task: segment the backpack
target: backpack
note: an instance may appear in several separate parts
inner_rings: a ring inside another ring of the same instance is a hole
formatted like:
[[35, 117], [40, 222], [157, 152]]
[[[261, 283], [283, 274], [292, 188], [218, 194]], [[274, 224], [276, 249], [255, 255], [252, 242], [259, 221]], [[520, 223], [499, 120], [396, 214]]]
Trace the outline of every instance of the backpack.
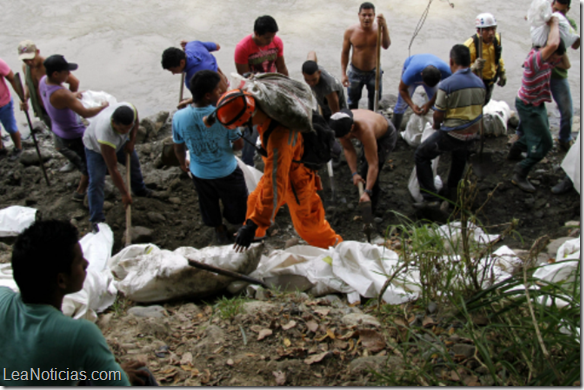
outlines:
[[[312, 126], [315, 132], [303, 132], [302, 135], [304, 139], [304, 152], [301, 160], [292, 160], [296, 163], [301, 163], [311, 170], [318, 171], [327, 163], [332, 159], [332, 151], [335, 140], [334, 132], [330, 128], [326, 120], [314, 110], [312, 116]], [[262, 156], [267, 157], [266, 147], [270, 135], [280, 123], [272, 119], [270, 124], [263, 136], [262, 148], [257, 150]]]

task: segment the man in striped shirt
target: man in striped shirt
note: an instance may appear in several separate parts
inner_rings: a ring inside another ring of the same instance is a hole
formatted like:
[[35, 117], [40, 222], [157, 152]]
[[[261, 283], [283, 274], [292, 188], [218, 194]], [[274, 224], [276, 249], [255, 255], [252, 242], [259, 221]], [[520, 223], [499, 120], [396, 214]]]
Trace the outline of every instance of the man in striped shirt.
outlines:
[[548, 22], [550, 29], [546, 46], [542, 48], [534, 47], [527, 57], [524, 63], [524, 71], [521, 85], [516, 100], [516, 108], [520, 118], [520, 126], [523, 136], [511, 146], [508, 157], [509, 160], [521, 160], [521, 152], [527, 152], [527, 157], [515, 166], [513, 172], [512, 182], [525, 192], [535, 192], [535, 187], [528, 181], [527, 176], [532, 167], [544, 158], [553, 145], [553, 141], [550, 131], [545, 102], [551, 102], [550, 79], [552, 69], [557, 66], [563, 69], [568, 69], [570, 65], [565, 46], [560, 37], [558, 19], [553, 16]]
[[420, 208], [427, 207], [438, 207], [440, 203], [437, 197], [431, 163], [434, 158], [448, 151], [452, 152], [451, 166], [446, 189], [444, 195], [450, 196], [451, 191], [456, 192], [457, 186], [464, 172], [466, 163], [469, 144], [476, 136], [482, 117], [482, 110], [485, 99], [486, 91], [483, 81], [470, 70], [470, 53], [469, 48], [463, 45], [455, 45], [450, 51], [450, 68], [452, 75], [439, 83], [434, 107], [433, 122], [433, 128], [437, 131], [426, 139], [417, 149], [415, 153], [415, 159], [417, 176], [424, 202], [415, 203], [414, 207]]

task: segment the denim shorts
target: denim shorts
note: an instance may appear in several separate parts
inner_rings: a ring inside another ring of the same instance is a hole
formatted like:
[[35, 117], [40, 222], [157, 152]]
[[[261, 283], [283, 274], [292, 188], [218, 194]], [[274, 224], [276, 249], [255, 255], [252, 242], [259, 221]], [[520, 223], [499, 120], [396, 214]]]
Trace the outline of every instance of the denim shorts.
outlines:
[[18, 132], [18, 129], [13, 109], [13, 98], [7, 105], [0, 107], [0, 121], [5, 130], [10, 134], [14, 134]]

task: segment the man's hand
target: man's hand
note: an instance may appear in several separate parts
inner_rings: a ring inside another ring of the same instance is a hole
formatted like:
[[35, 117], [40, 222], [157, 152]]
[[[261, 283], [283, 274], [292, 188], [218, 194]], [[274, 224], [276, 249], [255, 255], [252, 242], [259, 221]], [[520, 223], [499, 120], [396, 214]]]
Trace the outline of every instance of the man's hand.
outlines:
[[431, 107], [431, 102], [427, 102], [427, 103], [423, 105], [420, 109], [420, 112], [422, 112], [418, 115], [426, 115], [429, 111]]
[[29, 107], [27, 102], [21, 102], [20, 105], [20, 110], [23, 111], [28, 111]]
[[235, 243], [233, 247], [237, 253], [245, 251], [251, 244], [255, 236], [256, 231], [258, 226], [250, 219], [248, 219], [245, 224], [239, 229], [237, 234]]
[[185, 40], [181, 40], [180, 43], [180, 45], [183, 49], [184, 50], [189, 41]]
[[126, 208], [133, 203], [132, 197], [131, 196], [129, 192], [125, 193], [127, 194], [122, 194], [122, 202], [124, 206], [124, 208]]
[[104, 108], [108, 107], [109, 106], [109, 102], [105, 101], [101, 103], [101, 107]]
[[502, 72], [499, 77], [499, 79], [497, 83], [500, 87], [504, 87], [505, 86], [507, 81], [506, 74], [505, 72]]
[[341, 81], [343, 86], [345, 87], [349, 87], [350, 85], [349, 79], [347, 75], [346, 74], [342, 76], [342, 80]]
[[186, 164], [186, 161], [184, 164], [180, 164], [180, 169], [186, 173], [189, 173], [189, 170]]
[[377, 21], [378, 25], [385, 29], [387, 28], [387, 24], [385, 19], [382, 13], [377, 16]]
[[149, 378], [149, 373], [143, 370], [138, 369], [146, 366], [145, 363], [138, 361], [128, 361], [120, 365], [121, 367], [127, 375], [129, 380], [132, 385], [137, 386], [145, 386], [145, 381]]
[[135, 141], [130, 140], [125, 144], [124, 149], [127, 154], [132, 154], [133, 150], [134, 152], [135, 145]]
[[412, 110], [413, 110], [414, 114], [419, 115], [425, 115], [422, 112], [422, 107], [421, 109], [418, 105], [414, 104], [415, 105], [411, 106]]
[[358, 174], [357, 174], [352, 177], [353, 183], [354, 186], [358, 186], [359, 181], [360, 182], [364, 184], [366, 183], [364, 179]]
[[368, 193], [364, 191], [359, 200], [359, 203], [368, 202], [372, 201], [371, 200], [370, 197]]
[[483, 70], [486, 60], [482, 58], [477, 58], [473, 64], [472, 63], [471, 70], [472, 72], [476, 73]]
[[192, 98], [188, 98], [184, 99], [178, 104], [177, 109], [181, 109], [184, 108], [193, 102]]

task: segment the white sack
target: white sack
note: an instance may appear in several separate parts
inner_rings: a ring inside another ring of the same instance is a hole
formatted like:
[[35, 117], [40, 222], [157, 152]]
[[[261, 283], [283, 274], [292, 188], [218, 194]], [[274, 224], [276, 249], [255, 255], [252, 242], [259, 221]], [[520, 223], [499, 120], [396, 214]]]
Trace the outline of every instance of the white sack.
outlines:
[[580, 176], [581, 152], [580, 141], [580, 132], [579, 132], [575, 142], [570, 148], [563, 161], [562, 162], [561, 166], [573, 183], [574, 187], [580, 195], [581, 191]]
[[[416, 147], [422, 143], [423, 134], [428, 125], [432, 126], [433, 122], [433, 111], [429, 110], [425, 116], [422, 116], [412, 113], [407, 123], [405, 131], [401, 132], [400, 133], [403, 139], [412, 147]], [[427, 98], [426, 98], [420, 94], [416, 94], [412, 97], [413, 103], [421, 107], [423, 105], [427, 102]]]
[[[423, 197], [420, 191], [419, 183], [417, 177], [416, 167], [414, 166], [412, 172], [408, 181], [408, 189], [413, 198], [417, 202], [423, 202]], [[432, 161], [432, 167], [434, 178], [434, 185], [437, 191], [441, 190], [443, 186], [442, 180], [441, 179], [437, 172], [440, 155]], [[425, 141], [429, 136], [433, 134], [436, 130], [433, 129], [431, 124], [427, 123], [422, 135], [421, 139], [421, 143]]]
[[510, 106], [505, 101], [498, 101], [491, 99], [487, 105], [483, 107], [483, 112], [484, 120], [483, 118], [484, 133], [485, 135], [502, 136], [507, 134], [507, 124], [511, 114]]
[[128, 298], [137, 302], [158, 302], [178, 298], [188, 298], [201, 297], [218, 292], [228, 286], [233, 279], [189, 266], [187, 258], [228, 270], [246, 274], [256, 269], [263, 246], [254, 243], [250, 249], [243, 253], [235, 253], [231, 245], [216, 247], [207, 247], [200, 250], [188, 247], [182, 247], [173, 251], [163, 250], [152, 244], [130, 245], [108, 260], [108, 266], [114, 275], [116, 287]]
[[6, 237], [17, 236], [34, 222], [36, 218], [37, 209], [21, 206], [11, 206], [0, 210], [0, 237]]
[[[551, 15], [558, 18], [558, 25], [561, 38], [566, 46], [567, 49], [572, 46], [579, 37], [577, 33], [572, 27], [564, 15], [559, 12], [555, 12]], [[530, 31], [532, 42], [535, 46], [545, 47], [550, 31], [550, 27], [546, 24], [545, 24], [534, 27], [532, 24]]]
[[[103, 91], [97, 91], [87, 90], [82, 92], [82, 97], [80, 100], [85, 108], [91, 108], [98, 107], [102, 105], [102, 103], [107, 102], [112, 105], [117, 103], [117, 99], [113, 96]], [[90, 121], [94, 118], [87, 118], [88, 121]]]
[[247, 188], [249, 193], [253, 192], [257, 186], [263, 174], [263, 173], [255, 168], [250, 166], [246, 164], [239, 158], [235, 157], [237, 161], [238, 167], [242, 170]]

